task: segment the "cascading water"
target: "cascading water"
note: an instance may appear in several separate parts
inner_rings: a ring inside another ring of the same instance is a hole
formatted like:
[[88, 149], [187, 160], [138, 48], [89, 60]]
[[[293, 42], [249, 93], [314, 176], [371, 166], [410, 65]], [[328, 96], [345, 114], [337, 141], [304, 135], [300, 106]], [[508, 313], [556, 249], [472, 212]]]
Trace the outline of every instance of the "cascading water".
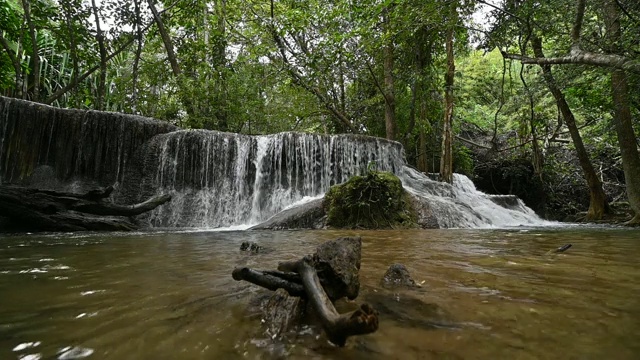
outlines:
[[468, 178], [456, 174], [453, 185], [437, 182], [405, 165], [402, 147], [399, 143], [365, 136], [349, 135], [321, 135], [286, 133], [264, 136], [250, 136], [199, 130], [180, 130], [169, 124], [142, 117], [114, 113], [59, 109], [26, 101], [0, 97], [0, 184], [17, 184], [82, 192], [97, 186], [116, 185], [115, 200], [122, 203], [136, 203], [162, 192], [174, 194], [171, 203], [158, 208], [144, 217], [151, 227], [191, 227], [212, 228], [256, 224], [295, 204], [323, 196], [330, 186], [366, 172], [372, 163], [377, 170], [392, 172], [399, 176], [407, 190], [422, 200], [432, 211], [440, 227], [495, 227], [545, 224], [516, 198], [499, 198], [478, 192]]
[[137, 194], [145, 194], [150, 188], [155, 192], [169, 192], [174, 194], [171, 203], [152, 212], [148, 217], [149, 225], [159, 227], [223, 227], [262, 222], [287, 207], [304, 199], [322, 196], [333, 185], [346, 181], [349, 177], [364, 173], [372, 163], [379, 170], [400, 173], [403, 165], [402, 146], [397, 143], [371, 137], [348, 135], [317, 135], [297, 133], [284, 133], [262, 136], [249, 136], [200, 130], [186, 130], [159, 135], [152, 139], [145, 150], [142, 181], [139, 181]]
[[445, 228], [467, 228], [500, 227], [527, 225], [542, 225], [548, 223], [536, 215], [534, 211], [524, 205], [523, 201], [515, 197], [509, 198], [512, 202], [507, 206], [498, 204], [496, 200], [504, 197], [488, 195], [477, 190], [469, 178], [460, 174], [454, 174], [453, 184], [449, 184], [435, 181], [424, 174], [405, 166], [400, 177], [405, 188], [411, 193], [429, 204], [435, 213], [440, 227]]
[[520, 202], [508, 208], [496, 204], [491, 197], [476, 190], [471, 181], [466, 176], [455, 174], [453, 185], [437, 182], [409, 167], [405, 166], [402, 147], [399, 143], [371, 137], [348, 135], [317, 135], [297, 133], [285, 133], [263, 136], [249, 136], [200, 130], [186, 130], [155, 136], [146, 147], [143, 180], [139, 182], [137, 193], [142, 194], [152, 189], [153, 193], [169, 192], [174, 194], [172, 202], [153, 211], [148, 217], [149, 225], [157, 227], [184, 227], [213, 228], [256, 224], [266, 220], [291, 205], [322, 196], [332, 185], [344, 182], [351, 176], [365, 173], [372, 164], [377, 170], [393, 172], [400, 177], [408, 191], [429, 204], [436, 215], [439, 227], [495, 227], [542, 224], [542, 220]]

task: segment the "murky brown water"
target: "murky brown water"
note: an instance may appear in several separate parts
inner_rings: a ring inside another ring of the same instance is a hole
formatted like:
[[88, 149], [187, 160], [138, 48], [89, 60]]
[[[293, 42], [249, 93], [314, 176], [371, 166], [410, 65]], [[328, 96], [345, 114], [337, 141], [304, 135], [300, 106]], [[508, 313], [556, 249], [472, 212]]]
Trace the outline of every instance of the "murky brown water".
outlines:
[[[0, 359], [37, 358], [151, 359], [269, 359], [283, 357], [302, 359], [640, 359], [640, 230], [574, 228], [570, 229], [393, 231], [359, 232], [327, 231], [167, 233], [89, 235], [67, 234], [0, 237]], [[258, 287], [233, 281], [230, 275], [234, 267], [276, 268], [277, 262], [310, 253], [322, 241], [356, 233], [363, 237], [362, 298], [413, 298], [431, 305], [413, 308], [405, 305], [396, 310], [403, 316], [381, 316], [380, 330], [373, 335], [349, 339], [346, 348], [331, 347], [314, 328], [304, 330], [298, 337], [279, 341], [265, 336], [259, 319], [246, 317], [246, 305]], [[387, 293], [379, 288], [379, 280], [388, 266], [396, 261], [405, 264], [423, 288], [411, 292]], [[247, 239], [276, 250], [269, 254], [248, 256], [237, 249]], [[545, 255], [546, 251], [570, 242], [574, 246], [563, 254]]]

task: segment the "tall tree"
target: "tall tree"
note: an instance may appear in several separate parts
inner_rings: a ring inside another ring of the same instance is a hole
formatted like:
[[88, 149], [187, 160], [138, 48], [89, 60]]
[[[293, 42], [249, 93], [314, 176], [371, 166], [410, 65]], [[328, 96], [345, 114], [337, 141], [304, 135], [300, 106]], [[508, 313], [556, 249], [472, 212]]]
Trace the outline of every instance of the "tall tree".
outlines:
[[[590, 198], [589, 208], [586, 216], [587, 220], [601, 220], [605, 214], [610, 214], [611, 210], [602, 187], [602, 184], [593, 167], [579, 131], [574, 115], [562, 92], [557, 84], [552, 72], [551, 65], [545, 64], [541, 64], [545, 81], [556, 102], [557, 106], [570, 133], [580, 165], [582, 169], [589, 188]], [[532, 38], [532, 45], [536, 58], [545, 58], [542, 48], [542, 40], [538, 37]]]
[[[31, 101], [39, 101], [40, 85], [40, 56], [37, 38], [37, 30], [35, 27], [34, 20], [31, 13], [31, 4], [29, 0], [22, 0], [25, 21], [28, 27], [31, 41], [31, 62], [33, 63], [32, 74], [33, 78], [32, 83], [33, 89]], [[24, 77], [26, 80], [28, 77]]]
[[453, 141], [452, 125], [454, 106], [454, 79], [455, 75], [454, 40], [455, 28], [457, 21], [457, 8], [456, 3], [454, 0], [450, 5], [450, 12], [449, 25], [446, 31], [446, 49], [447, 67], [445, 79], [444, 114], [442, 140], [442, 155], [440, 161], [440, 180], [446, 182], [453, 183], [453, 155], [452, 151]]
[[394, 74], [394, 41], [391, 28], [392, 26], [392, 14], [395, 6], [391, 4], [384, 9], [384, 25], [387, 38], [384, 45], [384, 66], [384, 90], [383, 94], [385, 106], [385, 120], [386, 138], [390, 140], [396, 140], [396, 131], [397, 127], [396, 122]]
[[95, 109], [99, 110], [103, 110], [103, 104], [105, 95], [107, 64], [107, 53], [105, 45], [105, 38], [101, 26], [101, 20], [100, 11], [96, 4], [95, 0], [91, 0], [91, 2], [96, 28], [96, 38], [99, 46], [100, 62], [100, 71], [97, 89], [97, 95], [95, 105]]
[[624, 42], [621, 29], [621, 5], [619, 0], [601, 0], [603, 16], [606, 29], [605, 44], [603, 53], [584, 50], [582, 31], [586, 10], [586, 0], [575, 0], [575, 15], [570, 36], [571, 44], [569, 54], [555, 57], [530, 57], [503, 52], [503, 57], [518, 60], [523, 64], [551, 65], [556, 64], [579, 64], [606, 67], [611, 69], [612, 95], [614, 106], [614, 121], [622, 158], [627, 195], [631, 207], [636, 214], [630, 223], [640, 223], [640, 168], [640, 156], [638, 152], [638, 145], [633, 127], [629, 101], [629, 93], [626, 72], [640, 73], [640, 61], [623, 53], [621, 46]]
[[[635, 216], [630, 222], [634, 224], [640, 224], [640, 155], [638, 151], [638, 144], [632, 124], [629, 96], [629, 90], [626, 71], [620, 67], [614, 67], [611, 71], [611, 87], [614, 109], [615, 126], [621, 151], [627, 194], [630, 205], [635, 212]], [[621, 13], [617, 0], [605, 0], [604, 15], [610, 49], [613, 54], [620, 54], [622, 50], [620, 45], [622, 41], [620, 21]]]

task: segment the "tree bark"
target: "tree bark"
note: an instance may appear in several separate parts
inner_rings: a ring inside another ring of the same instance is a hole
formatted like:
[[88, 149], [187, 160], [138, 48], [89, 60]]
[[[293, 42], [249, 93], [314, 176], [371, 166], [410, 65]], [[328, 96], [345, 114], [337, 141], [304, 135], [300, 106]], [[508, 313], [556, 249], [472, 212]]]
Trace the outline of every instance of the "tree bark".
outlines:
[[[586, 219], [589, 220], [601, 220], [605, 214], [610, 214], [611, 210], [608, 203], [600, 181], [592, 165], [587, 152], [585, 148], [573, 114], [562, 92], [558, 86], [553, 75], [550, 64], [541, 65], [546, 84], [556, 101], [557, 105], [568, 128], [582, 169], [590, 191], [590, 203]], [[544, 58], [544, 54], [542, 48], [542, 43], [540, 38], [532, 38], [532, 44], [534, 53], [537, 58]]]
[[155, 5], [155, 0], [148, 0], [148, 4], [153, 16], [165, 48], [171, 67], [174, 77], [179, 78], [182, 73], [181, 69], [178, 63], [173, 46], [173, 42]]
[[216, 96], [217, 102], [216, 106], [217, 130], [224, 131], [229, 131], [229, 116], [228, 105], [227, 82], [227, 76], [224, 68], [227, 62], [226, 57], [227, 42], [226, 33], [226, 19], [227, 13], [226, 0], [219, 0], [214, 3], [215, 12], [217, 23], [217, 27], [214, 48], [214, 65], [219, 75], [216, 79], [215, 87], [217, 92]]
[[91, 2], [95, 20], [96, 30], [96, 38], [99, 46], [100, 60], [100, 71], [99, 80], [97, 88], [97, 97], [94, 109], [99, 110], [103, 110], [103, 105], [105, 93], [106, 75], [107, 67], [106, 69], [107, 59], [106, 61], [107, 55], [104, 42], [104, 35], [101, 29], [100, 21], [101, 17], [100, 18], [99, 10], [96, 4], [95, 0], [92, 0]]
[[31, 6], [29, 0], [22, 0], [23, 7], [24, 11], [24, 16], [28, 26], [32, 45], [32, 50], [31, 59], [33, 62], [33, 95], [31, 100], [35, 102], [39, 102], [40, 70], [40, 65], [39, 50], [37, 40], [37, 32], [35, 26], [31, 17]]
[[[79, 75], [79, 63], [77, 50], [78, 48], [76, 37], [76, 34], [73, 28], [73, 23], [74, 15], [72, 12], [71, 4], [65, 1], [61, 3], [65, 17], [65, 21], [71, 44], [70, 45], [70, 52], [73, 65], [72, 75], [71, 80], [72, 83], [77, 83], [77, 79]], [[77, 87], [74, 87], [75, 92], [74, 101], [74, 107], [79, 108], [80, 100], [77, 95]]]
[[453, 89], [454, 83], [455, 68], [453, 47], [454, 31], [454, 27], [452, 23], [447, 30], [446, 46], [447, 60], [447, 72], [445, 76], [445, 86], [444, 111], [441, 158], [440, 161], [440, 180], [449, 183], [453, 183], [452, 141], [453, 137], [452, 132], [452, 124], [454, 101]]
[[140, 0], [134, 0], [134, 4], [136, 35], [136, 41], [137, 43], [133, 65], [132, 74], [132, 86], [131, 105], [131, 109], [134, 114], [138, 114], [138, 83], [139, 63], [141, 58], [143, 38], [142, 33], [142, 20], [140, 8]]
[[[634, 217], [631, 221], [632, 224], [640, 224], [640, 155], [638, 152], [638, 144], [632, 124], [632, 118], [630, 106], [628, 83], [625, 71], [619, 68], [613, 68], [611, 75], [612, 94], [614, 106], [614, 120], [620, 148], [626, 187], [627, 196], [631, 207], [635, 213]], [[620, 52], [619, 44], [621, 40], [620, 11], [618, 6], [615, 0], [607, 0], [604, 11], [604, 15], [608, 38], [611, 48], [611, 52], [616, 53]]]
[[386, 138], [389, 140], [396, 140], [396, 127], [395, 100], [395, 95], [393, 71], [394, 69], [394, 47], [393, 38], [391, 35], [391, 14], [393, 10], [393, 4], [384, 9], [384, 23], [388, 38], [386, 43], [384, 46], [384, 60], [383, 64], [384, 70], [384, 80], [385, 90], [383, 94], [385, 102], [385, 120]]
[[245, 268], [237, 268], [233, 270], [232, 275], [233, 279], [237, 281], [244, 280], [273, 291], [281, 288], [287, 291], [292, 296], [303, 296], [305, 291], [300, 278], [296, 281], [286, 276], [287, 273], [268, 271], [264, 271], [256, 270], [244, 267]]
[[344, 314], [339, 314], [330, 299], [325, 292], [315, 269], [306, 258], [299, 262], [298, 272], [301, 276], [308, 299], [321, 320], [324, 329], [330, 341], [339, 346], [344, 346], [347, 338], [350, 336], [367, 334], [375, 332], [378, 328], [378, 319], [377, 312], [367, 304], [363, 304], [356, 310], [352, 312]]

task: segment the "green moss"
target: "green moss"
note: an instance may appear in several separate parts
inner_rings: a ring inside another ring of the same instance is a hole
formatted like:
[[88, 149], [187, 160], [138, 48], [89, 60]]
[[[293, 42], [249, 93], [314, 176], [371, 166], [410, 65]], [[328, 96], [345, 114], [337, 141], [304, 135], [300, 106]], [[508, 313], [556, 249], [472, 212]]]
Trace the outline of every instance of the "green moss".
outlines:
[[369, 171], [366, 176], [354, 176], [345, 183], [331, 187], [325, 196], [324, 205], [328, 216], [327, 223], [330, 227], [349, 228], [385, 229], [392, 228], [411, 228], [418, 227], [416, 212], [413, 208], [408, 194], [402, 186], [400, 179], [393, 174], [388, 172]]

